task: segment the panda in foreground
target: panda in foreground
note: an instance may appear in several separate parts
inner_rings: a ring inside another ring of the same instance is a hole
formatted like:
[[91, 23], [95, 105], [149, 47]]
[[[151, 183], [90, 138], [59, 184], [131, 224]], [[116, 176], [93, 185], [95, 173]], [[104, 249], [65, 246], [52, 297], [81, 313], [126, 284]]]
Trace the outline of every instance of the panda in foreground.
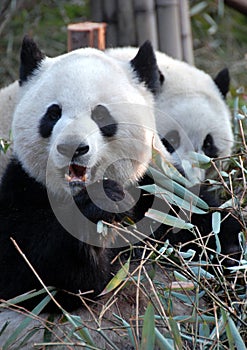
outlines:
[[[99, 295], [111, 276], [112, 249], [103, 249], [96, 226], [99, 221], [116, 224], [122, 221], [124, 217], [131, 216], [130, 210], [133, 205], [133, 199], [126, 189], [138, 181], [145, 172], [152, 155], [152, 145], [156, 138], [162, 149], [162, 145], [155, 133], [155, 119], [153, 109], [153, 95], [159, 90], [159, 76], [154, 53], [150, 43], [143, 44], [138, 53], [127, 66], [122, 67], [116, 60], [95, 49], [82, 49], [53, 58], [46, 57], [29, 37], [25, 37], [21, 49], [20, 84], [20, 99], [13, 118], [14, 157], [10, 162], [3, 177], [0, 192], [0, 299], [8, 299], [34, 289], [40, 289], [41, 285], [16, 249], [10, 238], [14, 239], [45, 284], [75, 293], [91, 291], [91, 296]], [[81, 301], [62, 291], [57, 297], [65, 309], [74, 309]], [[81, 215], [77, 223], [78, 209]], [[55, 215], [60, 216], [60, 223]], [[72, 206], [76, 202], [76, 209]], [[38, 303], [34, 298], [34, 305]], [[73, 208], [70, 212], [70, 204]]]
[[[77, 293], [91, 292], [90, 297], [98, 296], [111, 277], [111, 260], [115, 250], [103, 248], [96, 226], [98, 222], [105, 221], [114, 225], [122, 222], [126, 216], [135, 219], [133, 212], [138, 214], [138, 219], [142, 219], [145, 209], [141, 198], [134, 211], [131, 210], [135, 202], [131, 195], [133, 184], [143, 176], [151, 159], [152, 147], [154, 140], [169, 160], [169, 154], [163, 149], [155, 131], [155, 121], [153, 107], [153, 95], [159, 93], [160, 85], [159, 73], [154, 53], [149, 43], [144, 44], [130, 63], [121, 65], [115, 59], [93, 49], [83, 49], [50, 59], [44, 56], [32, 40], [25, 37], [21, 52], [20, 83], [21, 96], [14, 115], [13, 125], [14, 157], [8, 166], [3, 178], [0, 190], [0, 299], [7, 299], [34, 289], [40, 289], [41, 285], [9, 238], [13, 238], [43, 281], [48, 286], [54, 286], [61, 291], [55, 296], [65, 309], [73, 309], [82, 304], [80, 299], [62, 291]], [[223, 247], [235, 253], [238, 246], [238, 232], [242, 229], [237, 224], [231, 231], [231, 236], [227, 238], [227, 220], [222, 225]], [[211, 232], [210, 215], [203, 218], [195, 216], [196, 223], [205, 235]], [[35, 297], [25, 306], [30, 308], [38, 303]], [[77, 206], [84, 221], [78, 220], [78, 213], [73, 206], [74, 202]], [[180, 231], [186, 240], [186, 231]]]

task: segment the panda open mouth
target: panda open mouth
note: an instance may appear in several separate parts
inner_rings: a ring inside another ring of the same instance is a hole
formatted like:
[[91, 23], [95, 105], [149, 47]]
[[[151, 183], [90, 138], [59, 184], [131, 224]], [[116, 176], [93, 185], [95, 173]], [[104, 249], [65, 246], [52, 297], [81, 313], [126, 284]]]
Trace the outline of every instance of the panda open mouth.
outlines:
[[71, 163], [69, 167], [69, 174], [65, 174], [65, 177], [66, 179], [69, 183], [69, 185], [74, 186], [86, 187], [85, 186], [85, 184], [87, 180], [87, 169], [89, 168], [73, 163]]

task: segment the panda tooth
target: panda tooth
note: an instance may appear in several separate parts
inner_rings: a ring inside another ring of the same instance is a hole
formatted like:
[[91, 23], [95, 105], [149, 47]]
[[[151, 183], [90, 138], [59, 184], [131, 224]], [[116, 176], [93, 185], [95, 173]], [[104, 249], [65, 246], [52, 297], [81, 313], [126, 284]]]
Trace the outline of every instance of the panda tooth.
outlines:
[[71, 176], [70, 176], [67, 174], [65, 174], [65, 177], [66, 181], [70, 182], [72, 180]]

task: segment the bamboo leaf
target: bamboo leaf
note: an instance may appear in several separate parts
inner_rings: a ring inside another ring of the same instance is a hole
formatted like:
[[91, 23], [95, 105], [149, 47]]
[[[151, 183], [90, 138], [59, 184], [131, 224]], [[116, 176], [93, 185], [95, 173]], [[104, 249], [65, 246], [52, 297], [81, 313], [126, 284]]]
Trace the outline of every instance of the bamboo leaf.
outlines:
[[158, 346], [160, 350], [174, 350], [173, 342], [172, 339], [168, 338], [170, 339], [165, 338], [159, 331], [156, 327], [155, 329], [155, 341]]
[[193, 184], [187, 179], [183, 176], [181, 174], [174, 166], [173, 164], [169, 163], [159, 151], [153, 147], [153, 151], [152, 160], [155, 166], [157, 166], [166, 176], [175, 181], [181, 184], [186, 187], [192, 187]]
[[180, 334], [179, 329], [177, 323], [173, 318], [169, 317], [168, 321], [170, 325], [170, 329], [171, 328], [174, 341], [175, 344], [173, 345], [176, 345], [176, 349], [182, 350], [183, 348], [182, 340]]
[[72, 325], [74, 327], [73, 334], [78, 338], [81, 340], [82, 340], [87, 344], [92, 346], [96, 346], [95, 345], [89, 332], [87, 328], [84, 326], [80, 316], [76, 315], [72, 315], [66, 312], [64, 312], [64, 314], [67, 319]]
[[174, 181], [167, 177], [167, 176], [156, 169], [150, 166], [149, 167], [147, 171], [147, 174], [153, 178], [155, 183], [161, 185], [161, 187], [170, 191], [194, 205], [203, 209], [207, 210], [209, 209], [208, 204], [199, 197], [189, 190], [180, 184]]
[[143, 327], [141, 345], [140, 349], [143, 350], [150, 350], [154, 349], [155, 341], [155, 326], [154, 309], [153, 305], [149, 302], [146, 311], [144, 315]]
[[[20, 336], [22, 332], [24, 332], [33, 319], [33, 317], [29, 316], [27, 316], [19, 325], [12, 334], [7, 340], [4, 345], [3, 344], [2, 350], [6, 350], [9, 349], [10, 345], [14, 343], [19, 336]], [[51, 299], [49, 295], [48, 295], [32, 310], [32, 314], [34, 315], [38, 315], [50, 301]], [[55, 291], [50, 293], [53, 295], [53, 297], [56, 293]]]
[[102, 296], [110, 292], [120, 285], [126, 277], [128, 275], [130, 264], [130, 256], [129, 258], [125, 264], [122, 267], [116, 274], [109, 282], [105, 288], [100, 294], [99, 296]]
[[145, 213], [145, 216], [151, 219], [155, 220], [159, 222], [167, 225], [170, 226], [182, 229], [187, 229], [189, 230], [193, 228], [195, 226], [190, 223], [188, 223], [181, 219], [159, 211], [154, 209], [149, 209], [147, 213]]
[[127, 330], [129, 337], [134, 348], [136, 347], [136, 346], [133, 333], [131, 328], [130, 324], [118, 315], [114, 314], [113, 314], [115, 317], [122, 321], [123, 324]]
[[221, 222], [221, 213], [219, 212], [214, 212], [212, 215], [212, 228], [214, 233], [217, 234], [220, 232]]

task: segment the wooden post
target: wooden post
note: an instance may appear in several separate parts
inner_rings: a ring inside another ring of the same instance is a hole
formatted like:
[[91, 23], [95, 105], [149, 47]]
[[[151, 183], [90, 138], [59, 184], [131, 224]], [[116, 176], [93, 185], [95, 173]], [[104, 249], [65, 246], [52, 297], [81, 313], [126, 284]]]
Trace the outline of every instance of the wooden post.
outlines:
[[182, 53], [182, 59], [192, 65], [194, 64], [193, 47], [191, 30], [191, 26], [189, 14], [189, 7], [188, 0], [180, 0], [179, 4], [180, 12], [181, 35]]
[[179, 5], [179, 0], [156, 0], [157, 12], [158, 23], [159, 41], [159, 49], [174, 58], [183, 59], [181, 40], [180, 26]]
[[117, 2], [118, 8], [118, 45], [121, 46], [135, 46], [136, 44], [136, 37], [135, 16], [134, 11], [133, 0], [125, 0], [124, 2], [124, 6], [122, 0], [118, 0]]
[[134, 0], [135, 10], [136, 25], [137, 37], [138, 45], [142, 45], [145, 40], [150, 40], [154, 48], [155, 49], [159, 49], [158, 48], [157, 25], [155, 11], [155, 5], [154, 0]]
[[107, 47], [113, 47], [118, 46], [118, 33], [117, 29], [118, 23], [118, 18], [117, 1], [115, 0], [103, 0], [105, 1], [101, 1], [103, 6], [102, 11], [103, 21], [107, 23], [106, 44]]
[[92, 47], [97, 48], [101, 50], [105, 50], [105, 39], [106, 23], [86, 22], [82, 22], [84, 23], [80, 23], [72, 24], [68, 25], [68, 52], [79, 48], [86, 47]]

